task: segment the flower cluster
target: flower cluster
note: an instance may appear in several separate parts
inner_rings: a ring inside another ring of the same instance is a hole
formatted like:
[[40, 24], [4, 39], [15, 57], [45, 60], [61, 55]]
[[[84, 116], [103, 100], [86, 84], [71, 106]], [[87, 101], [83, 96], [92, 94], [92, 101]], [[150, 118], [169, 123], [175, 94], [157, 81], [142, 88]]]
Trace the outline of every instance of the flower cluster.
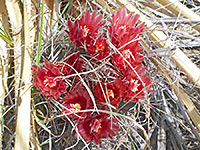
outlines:
[[[68, 30], [65, 30], [69, 36], [70, 40], [76, 48], [77, 52], [71, 53], [67, 58], [63, 58], [62, 62], [51, 63], [45, 59], [43, 66], [33, 66], [33, 83], [46, 97], [61, 101], [63, 107], [62, 114], [73, 119], [73, 120], [77, 126], [78, 131], [75, 135], [76, 138], [83, 137], [87, 143], [93, 141], [97, 144], [101, 144], [101, 138], [112, 138], [120, 129], [117, 123], [117, 118], [111, 118], [107, 112], [111, 109], [115, 110], [121, 102], [135, 102], [140, 99], [144, 99], [147, 93], [151, 91], [151, 81], [145, 72], [146, 68], [141, 64], [144, 59], [143, 49], [140, 48], [139, 39], [145, 26], [145, 23], [138, 24], [139, 15], [132, 13], [127, 14], [126, 9], [121, 7], [110, 19], [107, 25], [103, 20], [103, 16], [96, 13], [95, 11], [92, 13], [88, 10], [80, 19], [73, 22], [68, 20]], [[91, 65], [100, 67], [99, 72], [104, 75], [96, 75], [93, 70], [90, 73]], [[84, 59], [80, 58], [80, 50], [84, 50]], [[94, 110], [96, 107], [99, 111], [92, 112], [86, 110]], [[108, 44], [112, 42], [112, 46]], [[92, 77], [92, 81], [88, 79]]]

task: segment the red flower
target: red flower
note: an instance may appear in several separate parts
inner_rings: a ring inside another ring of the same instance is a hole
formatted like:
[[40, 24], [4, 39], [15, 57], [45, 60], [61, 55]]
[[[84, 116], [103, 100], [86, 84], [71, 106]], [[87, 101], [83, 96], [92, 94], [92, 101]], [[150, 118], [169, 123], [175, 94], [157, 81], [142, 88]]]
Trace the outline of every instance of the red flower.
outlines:
[[65, 76], [75, 73], [75, 71], [70, 67], [73, 67], [77, 72], [81, 72], [82, 66], [84, 62], [83, 60], [79, 59], [80, 55], [80, 52], [77, 52], [72, 54], [62, 62], [56, 62], [56, 66], [59, 70], [63, 77], [64, 76]]
[[140, 48], [138, 39], [142, 32], [144, 28], [145, 24], [143, 23], [140, 24], [136, 26], [137, 21], [138, 23], [139, 15], [134, 15], [133, 11], [131, 13], [127, 15], [126, 8], [120, 8], [115, 15], [112, 16], [111, 23], [108, 30], [109, 30], [112, 42], [118, 50], [113, 56], [113, 61], [119, 70], [124, 71], [125, 71], [128, 66], [127, 61], [133, 65], [135, 66], [141, 64], [144, 58], [143, 58], [140, 53], [144, 50]]
[[[137, 67], [136, 66], [135, 71], [138, 73], [136, 74], [131, 68], [129, 68], [127, 69], [124, 74], [123, 78], [127, 83], [127, 89], [125, 95], [126, 101], [128, 101], [132, 99], [133, 102], [138, 101], [138, 99], [144, 99], [145, 97], [145, 91], [150, 92], [151, 92], [150, 87], [151, 89], [151, 81], [149, 77], [147, 77], [147, 75], [143, 72], [147, 69], [145, 67], [144, 69], [141, 65]], [[139, 77], [136, 75], [138, 74], [140, 76], [140, 80]], [[144, 86], [143, 84], [144, 82]], [[145, 89], [146, 87], [146, 91]]]
[[87, 50], [89, 54], [90, 55], [95, 57], [96, 59], [101, 60], [103, 59], [110, 54], [110, 50], [108, 44], [107, 45], [105, 37], [101, 36], [99, 37], [95, 40], [91, 40], [91, 44], [88, 48]]
[[131, 36], [133, 40], [136, 36], [138, 36], [142, 32], [145, 25], [146, 24], [142, 23], [141, 24], [136, 26], [137, 21], [138, 23], [139, 15], [134, 15], [134, 14], [132, 11], [131, 13], [127, 15], [126, 9], [125, 7], [123, 8], [119, 8], [116, 14], [112, 16], [112, 19], [110, 20], [111, 24], [108, 29], [110, 33], [113, 45], [114, 44], [117, 48], [118, 46], [120, 38], [121, 39], [128, 36], [129, 37]]
[[[119, 53], [117, 51], [113, 56], [113, 61], [119, 70], [124, 71], [125, 71], [128, 66], [127, 61], [133, 65], [135, 66], [140, 64], [143, 60], [143, 56], [139, 54], [144, 50], [139, 47], [139, 43], [138, 39], [142, 32], [145, 25], [146, 24], [142, 23], [136, 26], [137, 21], [138, 23], [139, 15], [136, 14], [134, 17], [134, 13], [129, 13], [131, 14], [127, 15], [126, 8], [120, 8], [115, 15], [112, 16], [111, 25], [108, 30], [109, 30], [112, 42], [115, 46], [117, 48], [118, 48]], [[122, 55], [119, 54], [120, 52]]]
[[[111, 120], [107, 118], [107, 114], [101, 113], [99, 114], [95, 113], [78, 123], [78, 126], [77, 124], [79, 134], [85, 139], [87, 143], [90, 142], [94, 141], [96, 145], [97, 144], [101, 144], [101, 140], [102, 138], [106, 138], [108, 137], [112, 139], [112, 137], [116, 135], [117, 134], [115, 133], [120, 131], [119, 126], [115, 123], [117, 123], [117, 120], [116, 119], [112, 119], [112, 122]], [[78, 134], [76, 133], [75, 137], [78, 138]]]
[[[132, 42], [131, 43], [127, 38], [126, 40], [122, 41], [121, 40], [119, 46], [122, 46], [122, 48], [121, 48], [114, 54], [113, 55], [113, 61], [117, 68], [122, 71], [125, 71], [128, 66], [129, 66], [127, 62], [127, 61], [133, 65], [134, 66], [140, 65], [144, 59], [144, 58], [140, 53], [144, 50], [140, 48], [139, 45], [138, 41]], [[129, 44], [126, 43], [130, 42]], [[121, 55], [119, 54], [120, 52], [121, 54]]]
[[83, 91], [85, 90], [80, 87], [77, 87], [75, 91], [70, 92], [66, 93], [66, 96], [62, 98], [63, 104], [66, 108], [65, 107], [62, 111], [62, 113], [66, 114], [67, 113], [76, 113], [76, 116], [75, 114], [73, 115], [72, 116], [74, 120], [78, 120], [81, 117], [86, 117], [86, 114], [88, 113], [78, 112], [81, 110], [85, 110], [91, 108], [92, 104], [93, 104], [89, 95], [87, 91]]
[[[118, 107], [118, 105], [122, 100], [124, 95], [125, 89], [124, 83], [120, 80], [122, 79], [116, 78], [114, 82], [106, 84], [108, 85], [106, 86], [102, 83], [101, 82], [102, 88], [101, 87], [99, 83], [97, 84], [95, 89], [94, 93], [95, 97], [96, 95], [97, 101], [106, 103], [106, 101], [112, 105], [116, 107]], [[103, 87], [103, 92], [102, 90]], [[103, 93], [104, 90], [104, 94]], [[103, 95], [105, 94], [105, 96]]]
[[[48, 98], [51, 97], [55, 97], [53, 98], [58, 99], [60, 96], [62, 94], [67, 90], [68, 86], [68, 84], [60, 78], [56, 78], [59, 73], [57, 69], [56, 68], [52, 68], [52, 70], [48, 70], [45, 68], [44, 68], [41, 66], [38, 67], [38, 71], [36, 73], [37, 67], [38, 66], [33, 65], [32, 69], [33, 71], [33, 83], [41, 92], [43, 94]], [[53, 69], [56, 72], [52, 73]]]
[[47, 96], [47, 98], [52, 97], [53, 97], [56, 99], [57, 99], [61, 96], [60, 95], [65, 93], [68, 87], [68, 84], [64, 81], [61, 78], [71, 74], [74, 73], [73, 69], [67, 65], [69, 65], [71, 66], [79, 72], [81, 71], [82, 67], [83, 61], [79, 59], [79, 56], [80, 52], [77, 52], [68, 57], [64, 62], [56, 62], [56, 64], [54, 64], [45, 59], [44, 60], [44, 67], [40, 66], [39, 65], [38, 70], [36, 73], [37, 67], [38, 66], [33, 65], [32, 69], [33, 71], [33, 83], [42, 93], [43, 94]]
[[68, 21], [68, 23], [69, 31], [67, 31], [68, 35], [69, 35], [70, 39], [74, 44], [76, 47], [80, 48], [84, 48], [84, 46], [88, 47], [87, 46], [90, 42], [90, 40], [95, 38], [98, 32], [99, 28], [101, 28], [104, 24], [104, 22], [102, 22], [102, 15], [96, 15], [96, 11], [95, 11], [92, 13], [88, 10], [82, 17], [80, 20], [76, 20], [73, 24], [71, 21]]

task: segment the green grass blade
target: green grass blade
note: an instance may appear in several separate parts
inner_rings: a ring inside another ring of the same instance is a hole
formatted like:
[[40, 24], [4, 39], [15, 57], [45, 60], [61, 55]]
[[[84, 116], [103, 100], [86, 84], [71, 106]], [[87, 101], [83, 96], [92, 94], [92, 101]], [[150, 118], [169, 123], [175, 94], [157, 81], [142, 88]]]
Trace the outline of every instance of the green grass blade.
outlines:
[[7, 40], [7, 36], [6, 38], [1, 32], [0, 34], [0, 38], [1, 38], [7, 43], [12, 46], [13, 46], [13, 44], [8, 38]]
[[[69, 0], [65, 7], [64, 8], [61, 13], [61, 16], [63, 16], [63, 14], [64, 14], [66, 10], [69, 6], [72, 1], [73, 0]], [[55, 28], [57, 21], [58, 23], [58, 19], [54, 25], [53, 25], [52, 29], [54, 29], [54, 26]]]
[[49, 141], [44, 141], [44, 142], [39, 145], [42, 146], [43, 146], [49, 143]]
[[40, 126], [46, 131], [50, 134], [53, 134], [51, 132], [46, 126], [43, 122], [41, 122], [39, 118], [34, 114], [34, 117], [38, 125]]
[[14, 46], [13, 41], [13, 40], [10, 35], [6, 30], [4, 27], [0, 27], [0, 38], [1, 38], [7, 43], [12, 46]]
[[32, 100], [33, 110], [34, 108], [33, 114], [36, 121], [39, 126], [40, 126], [50, 134], [53, 134], [51, 132], [41, 120], [40, 122], [40, 120], [37, 116], [37, 112], [35, 108], [35, 102], [34, 97], [35, 99], [35, 94], [33, 93], [36, 93], [36, 87], [33, 87], [33, 89], [32, 94], [33, 92]]
[[130, 136], [131, 138], [130, 138], [132, 150], [136, 150], [135, 145], [133, 141], [132, 136], [130, 130], [129, 132]]
[[131, 138], [131, 140], [132, 150], [136, 150], [134, 143], [132, 140]]
[[42, 0], [42, 9], [41, 18], [40, 27], [40, 31], [38, 41], [38, 45], [36, 59], [36, 66], [39, 66], [40, 58], [41, 45], [42, 39], [42, 35], [43, 23], [44, 9], [44, 0]]
[[72, 1], [73, 0], [69, 0], [68, 2], [61, 13], [61, 15], [62, 17], [68, 7]]
[[21, 12], [23, 12], [23, 4], [22, 0], [18, 0]]

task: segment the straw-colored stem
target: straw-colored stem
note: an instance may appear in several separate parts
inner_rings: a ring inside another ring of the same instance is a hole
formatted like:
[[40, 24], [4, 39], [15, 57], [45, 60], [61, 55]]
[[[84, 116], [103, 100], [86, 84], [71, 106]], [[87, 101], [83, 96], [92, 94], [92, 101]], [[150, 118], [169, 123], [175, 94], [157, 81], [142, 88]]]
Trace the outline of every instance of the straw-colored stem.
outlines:
[[13, 1], [7, 0], [5, 1], [6, 5], [8, 11], [9, 21], [11, 25], [12, 35], [13, 33], [14, 47], [14, 56], [15, 74], [15, 92], [16, 100], [17, 102], [17, 98], [19, 91], [20, 77], [19, 78], [20, 74], [21, 66], [20, 67], [21, 55], [21, 33], [22, 17], [19, 6], [17, 2], [18, 1]]
[[[29, 19], [30, 12], [27, 11], [32, 9], [30, 7], [31, 2], [27, 0], [24, 0], [23, 3], [24, 12], [23, 16], [24, 16], [23, 20], [24, 28], [22, 29], [24, 38], [25, 47], [22, 47], [21, 56], [20, 55], [21, 59], [20, 81], [20, 92], [18, 96], [19, 101], [17, 101], [17, 106], [16, 104], [17, 110], [17, 117], [16, 130], [15, 145], [15, 149], [18, 150], [22, 149], [27, 150], [29, 149], [29, 143], [30, 123], [30, 110], [31, 92], [30, 88], [31, 80], [31, 52], [29, 48], [27, 47], [30, 43], [30, 38]], [[26, 116], [23, 115], [26, 114]]]
[[38, 137], [37, 128], [37, 124], [34, 118], [34, 116], [35, 115], [31, 114], [31, 120], [32, 124], [30, 136], [31, 145], [32, 149], [37, 150], [41, 150], [40, 143]]
[[[200, 87], [200, 69], [193, 63], [190, 60], [179, 48], [174, 49], [174, 53], [171, 59], [177, 66], [178, 67], [187, 74], [189, 79], [195, 84]], [[186, 110], [191, 119], [198, 130], [199, 132], [200, 130], [200, 116], [196, 109], [194, 104], [188, 95], [181, 89], [181, 85], [178, 83], [174, 84], [171, 84], [171, 86], [179, 100]], [[154, 41], [158, 43], [157, 45], [160, 47], [164, 47], [169, 48], [171, 43], [171, 42], [167, 37], [162, 31], [152, 31], [149, 35], [150, 38]], [[125, 6], [129, 11], [134, 12], [140, 15], [140, 20], [141, 22], [145, 22], [149, 28], [150, 27], [154, 25], [137, 9], [130, 3], [125, 0], [117, 0], [121, 5], [125, 5]], [[169, 79], [171, 80], [168, 75], [164, 68], [163, 68], [158, 64], [156, 64], [159, 68], [165, 75], [164, 77], [168, 80]], [[174, 79], [175, 81], [175, 77], [171, 77]], [[159, 62], [159, 60], [156, 61]]]
[[[6, 93], [6, 88], [7, 84], [6, 80], [8, 76], [8, 71], [7, 73], [8, 65], [8, 54], [5, 53], [2, 57], [2, 55], [0, 55], [0, 106], [1, 104], [0, 109], [0, 150], [2, 150], [2, 140], [3, 142], [2, 138], [3, 124], [3, 119], [2, 114], [3, 116], [3, 111], [2, 107], [4, 104], [4, 100]], [[1, 51], [6, 50], [6, 43], [1, 39], [0, 38], [0, 42], [1, 44], [0, 49]]]
[[[157, 2], [158, 2], [162, 5], [167, 9], [177, 16], [179, 16], [179, 15], [184, 17], [188, 19], [200, 21], [200, 16], [195, 13], [191, 10], [181, 3], [180, 2], [179, 0], [157, 0]], [[193, 28], [200, 32], [200, 26], [199, 24], [194, 26], [193, 27]]]
[[[176, 48], [172, 57], [172, 61], [184, 72], [186, 73], [190, 81], [191, 81], [196, 85], [199, 87], [200, 87], [200, 69], [193, 63], [191, 61], [179, 48]], [[158, 43], [157, 45], [160, 47], [170, 48], [172, 43], [172, 42], [169, 38], [168, 40], [167, 36], [161, 31], [156, 30], [149, 33], [149, 37], [156, 43]], [[116, 0], [121, 4], [126, 6], [126, 8], [130, 11], [132, 11], [140, 15], [140, 22], [145, 22], [147, 26], [148, 27], [152, 27], [153, 25], [141, 12], [126, 0]]]
[[[51, 30], [53, 29], [55, 21], [53, 21], [58, 19], [57, 13], [58, 13], [59, 4], [59, 0], [45, 0], [44, 3], [44, 12], [48, 14], [48, 16], [45, 15], [46, 21], [47, 22], [43, 22], [43, 24], [45, 31], [47, 35], [50, 35], [52, 31]], [[55, 27], [54, 29], [56, 29]]]
[[[0, 104], [3, 105], [4, 103], [5, 92], [5, 88], [3, 87], [5, 87], [3, 78], [5, 77], [3, 67], [4, 69], [3, 65], [4, 65], [1, 57], [0, 60], [0, 87], [2, 87], [0, 90]], [[2, 112], [2, 108], [0, 105], [0, 119], [1, 117], [0, 122], [0, 150], [2, 150], [2, 132], [3, 128], [2, 123], [3, 122], [2, 119], [3, 119], [2, 116], [3, 110]], [[0, 41], [1, 42], [2, 42], [1, 38]]]
[[[5, 2], [8, 11], [9, 21], [11, 25], [12, 35], [14, 47], [13, 46], [14, 52], [14, 65], [15, 71], [14, 69], [15, 77], [15, 102], [18, 103], [19, 103], [20, 98], [19, 95], [20, 81], [21, 83], [20, 79], [21, 73], [20, 75], [21, 65], [21, 55], [22, 49], [21, 44], [22, 46], [21, 38], [22, 34], [21, 33], [22, 17], [20, 9], [18, 4], [17, 1], [13, 1], [7, 0]], [[16, 133], [16, 141], [18, 144], [20, 140], [19, 138], [23, 136], [18, 134], [21, 134], [17, 132]], [[24, 145], [24, 148], [27, 149], [25, 141], [21, 140], [21, 141]], [[16, 109], [18, 109], [18, 105], [16, 105]], [[23, 123], [23, 122], [24, 121], [20, 122]]]
[[[17, 110], [16, 115], [17, 117], [16, 126], [15, 149], [18, 150], [28, 150], [29, 148], [29, 144], [30, 122], [30, 111], [31, 91], [30, 87], [31, 83], [31, 64], [32, 66], [31, 57], [31, 51], [30, 49], [31, 45], [29, 45], [35, 41], [33, 41], [35, 33], [31, 34], [30, 29], [34, 28], [33, 27], [33, 22], [30, 20], [32, 16], [32, 13], [31, 0], [24, 0], [23, 3], [23, 9], [24, 11], [22, 16], [22, 14], [17, 1], [11, 1], [7, 0], [6, 3], [7, 9], [9, 9], [8, 13], [9, 15], [11, 25], [11, 29], [13, 34], [14, 44], [15, 66], [15, 82], [16, 110]], [[25, 44], [25, 46], [21, 45]]]
[[[0, 37], [0, 44], [1, 42], [0, 49], [0, 105], [1, 103], [0, 110], [0, 150], [2, 150], [3, 145], [2, 144], [3, 139], [2, 141], [3, 122], [3, 118], [2, 116], [3, 112], [2, 107], [4, 104], [5, 94], [6, 96], [7, 80], [8, 74], [9, 58], [8, 60], [9, 53], [6, 48], [7, 48], [8, 44], [2, 39]], [[8, 20], [7, 12], [5, 2], [4, 0], [1, 2], [0, 9], [0, 21], [1, 19], [0, 25], [4, 26], [4, 27], [8, 32], [9, 27]]]

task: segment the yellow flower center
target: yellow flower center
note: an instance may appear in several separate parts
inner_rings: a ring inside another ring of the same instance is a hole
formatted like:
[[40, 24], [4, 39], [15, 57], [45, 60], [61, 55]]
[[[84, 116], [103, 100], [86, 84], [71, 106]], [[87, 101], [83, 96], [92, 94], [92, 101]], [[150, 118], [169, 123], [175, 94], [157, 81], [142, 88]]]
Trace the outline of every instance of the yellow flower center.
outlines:
[[101, 43], [100, 45], [96, 45], [96, 50], [95, 51], [96, 53], [100, 51], [104, 51], [105, 49], [105, 45], [104, 47]]
[[80, 27], [83, 32], [83, 36], [86, 37], [87, 37], [87, 35], [90, 29], [89, 30], [85, 24], [84, 26], [80, 26]]
[[130, 82], [134, 84], [134, 85], [132, 89], [130, 89], [134, 92], [138, 91], [138, 86], [139, 88], [140, 84], [138, 84], [138, 80], [133, 80]]
[[[98, 119], [95, 119], [94, 123], [93, 123], [93, 125], [92, 124], [90, 124], [91, 130], [90, 132], [93, 132], [93, 131], [97, 133], [99, 132], [99, 129], [103, 128], [101, 127], [101, 122]], [[92, 126], [92, 127], [91, 126]]]
[[123, 57], [126, 59], [129, 59], [131, 57], [130, 52], [129, 50], [125, 50], [123, 53]]
[[70, 111], [75, 112], [79, 112], [81, 109], [81, 107], [79, 103], [75, 103], [77, 104], [70, 104], [68, 107], [69, 110], [70, 108]]
[[122, 25], [118, 28], [121, 29], [127, 30], [125, 29], [127, 29], [127, 25]]
[[56, 81], [53, 79], [48, 78], [44, 80], [44, 86], [46, 87], [50, 87], [51, 88], [55, 86], [56, 86]]
[[108, 91], [108, 94], [109, 98], [112, 98], [112, 100], [115, 96], [114, 91], [111, 89], [106, 90]]

